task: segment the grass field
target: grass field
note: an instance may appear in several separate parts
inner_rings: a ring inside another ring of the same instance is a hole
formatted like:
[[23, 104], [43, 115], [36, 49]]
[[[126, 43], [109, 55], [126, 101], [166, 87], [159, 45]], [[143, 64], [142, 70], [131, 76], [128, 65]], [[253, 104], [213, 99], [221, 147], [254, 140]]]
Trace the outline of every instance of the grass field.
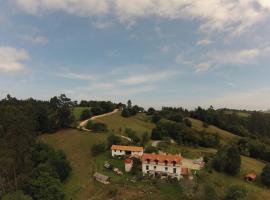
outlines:
[[199, 130], [204, 130], [211, 133], [217, 133], [220, 137], [224, 144], [225, 143], [226, 143], [233, 140], [240, 139], [240, 136], [235, 135], [230, 132], [224, 130], [212, 125], [209, 125], [208, 128], [204, 128], [203, 126], [203, 122], [199, 120], [192, 118], [187, 118], [191, 120], [192, 124], [192, 128]]
[[[67, 200], [88, 200], [112, 199], [123, 200], [142, 199], [169, 200], [180, 199], [181, 187], [160, 181], [156, 182], [147, 180], [139, 181], [133, 183], [129, 181], [133, 176], [126, 174], [120, 177], [103, 168], [104, 161], [108, 161], [122, 170], [124, 170], [124, 165], [122, 160], [112, 160], [107, 152], [97, 157], [92, 157], [90, 151], [93, 144], [103, 141], [105, 142], [107, 137], [107, 133], [82, 132], [75, 129], [66, 129], [53, 134], [46, 134], [39, 137], [40, 140], [49, 144], [58, 149], [63, 149], [71, 163], [73, 171], [69, 178], [64, 184], [64, 190], [67, 196]], [[255, 172], [259, 174], [265, 163], [246, 157], [242, 157], [242, 163], [241, 172], [238, 176], [234, 177], [212, 171], [211, 173], [204, 170], [201, 172], [207, 182], [213, 183], [218, 193], [222, 196], [227, 187], [232, 184], [241, 184], [249, 190], [248, 200], [253, 200], [270, 199], [270, 194], [269, 190], [263, 188], [260, 184], [259, 180], [255, 183], [246, 183], [243, 179], [243, 175], [247, 172]], [[121, 117], [119, 113], [97, 120], [107, 123], [110, 129], [129, 128], [136, 130], [138, 134], [151, 130], [154, 125], [150, 122], [148, 117], [143, 114], [140, 114], [134, 117], [126, 119]], [[181, 153], [187, 157], [196, 157], [215, 153], [216, 149], [186, 147], [173, 144], [167, 150], [176, 153]], [[91, 178], [94, 171], [98, 171], [108, 175], [112, 178], [112, 184], [106, 186], [96, 182]], [[224, 135], [224, 139], [234, 137], [229, 134], [222, 132]], [[114, 193], [117, 189], [117, 194]]]

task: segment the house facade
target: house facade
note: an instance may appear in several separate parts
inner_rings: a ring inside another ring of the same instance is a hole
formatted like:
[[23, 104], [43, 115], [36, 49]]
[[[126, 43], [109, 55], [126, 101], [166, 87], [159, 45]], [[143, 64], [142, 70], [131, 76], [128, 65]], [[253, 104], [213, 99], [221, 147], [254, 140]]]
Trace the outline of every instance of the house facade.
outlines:
[[112, 145], [111, 148], [111, 153], [112, 157], [117, 158], [117, 157], [119, 158], [131, 156], [136, 156], [141, 157], [143, 154], [143, 147], [133, 146], [128, 146], [116, 145]]
[[182, 178], [181, 172], [182, 170], [181, 163], [182, 165], [182, 157], [179, 155], [164, 154], [166, 153], [162, 154], [143, 154], [141, 161], [142, 161], [142, 169], [143, 175], [149, 174], [149, 175], [165, 177], [170, 177], [179, 179]]

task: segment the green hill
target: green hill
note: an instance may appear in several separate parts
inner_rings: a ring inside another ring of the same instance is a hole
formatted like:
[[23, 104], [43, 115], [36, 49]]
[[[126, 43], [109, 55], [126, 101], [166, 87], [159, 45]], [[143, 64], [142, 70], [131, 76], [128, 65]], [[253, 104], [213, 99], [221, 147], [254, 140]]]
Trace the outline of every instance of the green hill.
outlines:
[[[75, 129], [66, 129], [53, 134], [46, 134], [39, 137], [39, 140], [49, 143], [55, 148], [64, 150], [71, 163], [73, 171], [71, 175], [65, 183], [64, 188], [68, 200], [83, 200], [88, 199], [92, 200], [107, 199], [127, 200], [136, 199], [143, 199], [170, 200], [179, 199], [183, 191], [185, 192], [185, 181], [180, 182], [180, 185], [173, 184], [163, 181], [144, 180], [142, 181], [131, 182], [132, 176], [126, 173], [122, 176], [118, 176], [104, 169], [103, 165], [105, 160], [109, 161], [124, 171], [123, 160], [112, 160], [109, 155], [109, 151], [97, 157], [92, 157], [90, 151], [92, 145], [101, 141], [106, 141], [107, 133], [82, 132]], [[262, 187], [258, 179], [256, 183], [246, 183], [243, 179], [243, 175], [248, 172], [255, 172], [259, 174], [264, 166], [263, 162], [247, 157], [242, 157], [242, 163], [241, 172], [238, 176], [234, 177], [212, 171], [202, 170], [200, 173], [203, 178], [204, 182], [208, 182], [213, 184], [218, 194], [222, 196], [230, 184], [238, 184], [242, 185], [248, 189], [248, 200], [270, 199], [270, 191]], [[154, 126], [150, 121], [149, 117], [144, 114], [138, 114], [137, 116], [129, 118], [124, 118], [120, 116], [120, 112], [97, 120], [107, 124], [110, 130], [114, 128], [114, 131], [127, 128], [132, 128], [139, 134], [148, 131], [149, 133]], [[182, 146], [175, 144], [171, 144], [167, 150], [176, 153], [181, 153], [187, 157], [196, 157], [208, 154], [214, 154], [217, 150], [206, 148], [194, 148]], [[108, 185], [104, 185], [94, 182], [91, 177], [94, 171], [98, 171], [110, 176], [112, 180], [112, 184]], [[225, 140], [237, 137], [229, 133], [211, 126], [208, 129], [214, 132], [218, 130]], [[194, 128], [201, 128], [200, 121], [191, 119], [193, 123]], [[201, 199], [198, 191], [193, 199]]]

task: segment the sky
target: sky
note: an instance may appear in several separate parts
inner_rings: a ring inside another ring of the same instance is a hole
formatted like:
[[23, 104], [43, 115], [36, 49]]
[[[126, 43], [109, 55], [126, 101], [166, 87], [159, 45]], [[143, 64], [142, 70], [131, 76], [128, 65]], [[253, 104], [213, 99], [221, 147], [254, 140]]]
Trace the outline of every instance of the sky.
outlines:
[[0, 98], [4, 98], [8, 94], [20, 98], [32, 97], [46, 100], [53, 96], [63, 93], [75, 100], [110, 100], [116, 102], [126, 102], [129, 98], [134, 103], [145, 107], [180, 106], [191, 109], [197, 106], [221, 108], [225, 107], [238, 109], [265, 110], [270, 108], [270, 0], [264, 0], [0, 0]]

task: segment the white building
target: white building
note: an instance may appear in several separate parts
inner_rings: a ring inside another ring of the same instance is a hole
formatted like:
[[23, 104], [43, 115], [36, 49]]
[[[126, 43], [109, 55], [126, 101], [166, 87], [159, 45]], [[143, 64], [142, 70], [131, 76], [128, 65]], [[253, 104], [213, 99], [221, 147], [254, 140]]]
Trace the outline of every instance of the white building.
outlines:
[[180, 155], [160, 154], [143, 154], [142, 159], [142, 169], [143, 175], [149, 174], [155, 176], [159, 175], [159, 176], [163, 177], [167, 177], [169, 176], [173, 178], [177, 178], [178, 180], [182, 177], [181, 172], [182, 168], [181, 167], [182, 162], [182, 158]]
[[143, 154], [143, 147], [133, 146], [128, 146], [116, 145], [112, 145], [111, 149], [112, 157], [117, 157], [121, 158], [119, 157], [132, 156], [136, 156], [141, 157]]

